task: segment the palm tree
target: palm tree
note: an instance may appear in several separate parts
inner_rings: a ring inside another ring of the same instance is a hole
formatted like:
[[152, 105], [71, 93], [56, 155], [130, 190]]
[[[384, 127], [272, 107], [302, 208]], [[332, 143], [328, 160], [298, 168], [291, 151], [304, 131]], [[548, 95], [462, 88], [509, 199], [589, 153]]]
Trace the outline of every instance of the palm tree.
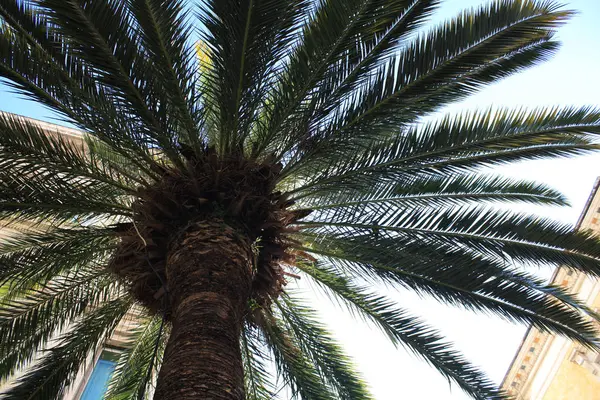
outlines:
[[509, 210], [508, 203], [565, 205], [563, 195], [541, 184], [492, 175], [482, 167], [540, 158], [568, 156], [596, 150], [595, 135], [600, 134], [600, 110], [589, 108], [492, 109], [436, 118], [434, 113], [493, 82], [545, 60], [558, 50], [553, 31], [572, 14], [549, 2], [499, 0], [466, 12], [420, 35], [419, 30], [438, 6], [438, 0], [203, 0], [196, 10], [182, 0], [1, 0], [0, 5], [0, 73], [17, 92], [45, 105], [85, 133], [85, 144], [78, 145], [25, 119], [0, 115], [0, 219], [27, 228], [0, 243], [0, 380], [9, 379], [24, 368], [3, 399], [57, 399], [72, 382], [88, 355], [100, 348], [120, 321], [135, 311], [139, 326], [128, 333], [129, 347], [122, 352], [107, 395], [109, 399], [141, 399], [154, 389], [154, 399], [271, 399], [277, 395], [273, 379], [280, 376], [296, 399], [371, 399], [351, 362], [289, 282], [300, 278], [318, 286], [342, 307], [380, 328], [394, 343], [412, 351], [476, 399], [498, 399], [504, 396], [487, 377], [443, 340], [439, 333], [372, 288], [380, 283], [412, 290], [452, 305], [549, 330], [590, 346], [598, 346], [592, 312], [561, 288], [545, 283], [514, 265], [562, 266], [600, 277], [600, 249], [596, 238], [556, 222]]

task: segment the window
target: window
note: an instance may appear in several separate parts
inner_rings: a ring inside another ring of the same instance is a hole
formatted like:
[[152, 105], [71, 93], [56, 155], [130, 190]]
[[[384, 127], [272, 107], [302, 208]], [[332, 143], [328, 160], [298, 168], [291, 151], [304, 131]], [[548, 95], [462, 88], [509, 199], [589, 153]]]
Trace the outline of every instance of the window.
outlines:
[[104, 351], [98, 360], [86, 384], [85, 388], [79, 400], [101, 400], [106, 391], [109, 380], [115, 368], [118, 357], [116, 353], [109, 351]]
[[526, 369], [526, 365], [521, 365], [520, 368], [521, 370], [525, 370]]
[[533, 351], [534, 353], [536, 349], [534, 348], [536, 347], [530, 347], [529, 352], [533, 353]]

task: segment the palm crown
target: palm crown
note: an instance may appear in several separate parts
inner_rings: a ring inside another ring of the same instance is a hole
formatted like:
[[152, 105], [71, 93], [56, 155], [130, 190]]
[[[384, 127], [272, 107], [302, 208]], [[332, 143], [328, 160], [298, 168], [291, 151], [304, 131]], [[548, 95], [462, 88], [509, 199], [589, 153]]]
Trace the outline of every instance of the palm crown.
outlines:
[[[493, 206], [510, 202], [565, 205], [562, 195], [541, 184], [488, 175], [480, 167], [538, 158], [573, 155], [595, 149], [594, 136], [600, 132], [600, 111], [591, 108], [491, 109], [423, 121], [425, 117], [489, 84], [550, 57], [559, 48], [552, 32], [571, 15], [551, 2], [497, 1], [462, 14], [420, 35], [419, 30], [439, 4], [437, 0], [203, 0], [197, 10], [180, 0], [3, 0], [0, 4], [0, 73], [17, 91], [49, 107], [85, 132], [85, 144], [75, 144], [27, 120], [8, 115], [0, 116], [0, 219], [27, 227], [0, 244], [0, 281], [3, 285], [0, 319], [0, 377], [4, 380], [26, 367], [3, 399], [52, 399], [63, 394], [90, 353], [100, 347], [121, 320], [134, 311], [140, 327], [128, 332], [129, 346], [123, 351], [109, 387], [108, 399], [134, 399], [150, 390], [156, 379], [147, 372], [168, 358], [167, 342], [182, 339], [174, 333], [184, 290], [168, 270], [174, 253], [201, 252], [186, 239], [228, 255], [226, 247], [247, 249], [228, 257], [251, 259], [237, 340], [244, 373], [244, 393], [226, 393], [217, 398], [271, 399], [276, 395], [271, 361], [295, 397], [306, 399], [369, 399], [368, 391], [347, 357], [287, 282], [297, 275], [319, 286], [342, 306], [380, 328], [395, 343], [413, 351], [475, 398], [500, 398], [504, 395], [481, 372], [445, 343], [437, 332], [369, 286], [381, 282], [432, 296], [439, 301], [553, 331], [592, 347], [597, 345], [592, 312], [566, 292], [512, 266], [517, 263], [567, 267], [600, 276], [600, 246], [592, 236], [557, 223]], [[56, 339], [41, 358], [37, 352]]]

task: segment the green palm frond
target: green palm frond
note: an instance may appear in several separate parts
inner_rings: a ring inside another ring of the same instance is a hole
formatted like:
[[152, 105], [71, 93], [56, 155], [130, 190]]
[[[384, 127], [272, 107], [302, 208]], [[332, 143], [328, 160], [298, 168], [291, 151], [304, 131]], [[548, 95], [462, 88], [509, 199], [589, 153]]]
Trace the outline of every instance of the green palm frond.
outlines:
[[383, 240], [394, 241], [409, 246], [411, 242], [427, 241], [432, 251], [443, 249], [453, 252], [479, 254], [484, 257], [496, 257], [501, 260], [509, 259], [513, 261], [554, 266], [568, 265], [585, 273], [598, 276], [600, 272], [598, 261], [598, 240], [589, 233], [576, 231], [569, 225], [559, 223], [513, 212], [486, 208], [458, 208], [432, 211], [428, 208], [416, 207], [404, 209], [385, 209], [365, 210], [352, 221], [347, 220], [344, 212], [335, 211], [325, 218], [301, 223], [307, 226], [322, 226], [316, 230], [323, 234], [329, 234], [340, 237], [347, 236], [349, 240], [359, 243], [380, 245], [378, 235], [369, 235], [370, 230], [380, 232]]
[[146, 143], [159, 146], [170, 161], [181, 166], [181, 156], [177, 149], [177, 140], [179, 136], [175, 126], [168, 125], [167, 114], [160, 110], [169, 104], [169, 99], [159, 74], [155, 74], [151, 62], [141, 51], [144, 47], [132, 26], [130, 14], [120, 1], [110, 1], [84, 3], [74, 0], [61, 1], [57, 0], [44, 0], [38, 4], [49, 11], [49, 19], [61, 34], [72, 39], [76, 45], [77, 56], [91, 65], [96, 82], [109, 94], [112, 101], [118, 102], [121, 113], [127, 112], [129, 119], [133, 119], [137, 129], [131, 132], [138, 143]]
[[[553, 29], [569, 16], [568, 12], [558, 11], [556, 6], [549, 3], [542, 4], [526, 1], [495, 1], [475, 12], [467, 12], [417, 41], [377, 70], [365, 85], [338, 102], [339, 107], [321, 115], [309, 125], [319, 127], [319, 136], [308, 136], [304, 131], [299, 139], [307, 142], [300, 147], [309, 149], [309, 158], [313, 159], [315, 152], [322, 155], [334, 151], [333, 141], [341, 148], [350, 148], [358, 140], [364, 142], [377, 137], [385, 136], [452, 101], [456, 101], [480, 87], [548, 58], [556, 49], [556, 44], [550, 41]], [[285, 152], [292, 149], [284, 145]], [[315, 147], [314, 142], [321, 143]]]
[[366, 386], [356, 372], [351, 362], [323, 326], [318, 323], [313, 316], [316, 311], [301, 303], [295, 298], [286, 293], [276, 303], [279, 316], [279, 324], [292, 333], [300, 350], [307, 356], [312, 364], [318, 369], [321, 379], [335, 390], [339, 399], [371, 399]]
[[81, 181], [91, 181], [106, 184], [108, 190], [112, 190], [117, 195], [133, 194], [134, 189], [133, 183], [129, 172], [111, 168], [112, 164], [103, 163], [105, 157], [93, 157], [99, 146], [92, 146], [92, 140], [84, 136], [75, 136], [70, 140], [65, 138], [58, 132], [52, 132], [29, 120], [5, 114], [0, 114], [0, 138], [1, 166], [3, 170], [14, 175], [22, 175], [33, 176], [43, 170], [46, 176], [68, 178], [75, 178]]
[[465, 174], [456, 174], [452, 175], [433, 175], [415, 176], [403, 181], [399, 179], [383, 183], [367, 190], [361, 182], [350, 182], [344, 186], [344, 191], [334, 190], [325, 187], [317, 195], [308, 196], [304, 199], [300, 197], [294, 197], [301, 205], [298, 210], [343, 210], [348, 216], [356, 212], [360, 213], [364, 208], [385, 210], [395, 207], [407, 207], [423, 205], [447, 206], [472, 204], [476, 202], [520, 202], [536, 204], [557, 205], [566, 205], [566, 200], [562, 194], [542, 184], [520, 180], [514, 180], [499, 176], [481, 174], [476, 176]]
[[61, 323], [82, 312], [88, 305], [96, 303], [108, 297], [114, 288], [114, 282], [109, 279], [106, 271], [100, 271], [92, 269], [84, 269], [73, 273], [58, 276], [43, 284], [35, 284], [28, 288], [21, 288], [20, 295], [12, 293], [2, 299], [2, 313], [0, 319], [0, 336], [3, 341], [18, 341], [36, 330], [38, 324], [46, 324], [49, 319], [59, 317], [63, 319]]
[[158, 337], [161, 327], [162, 322], [160, 317], [156, 317], [145, 321], [135, 321], [140, 325], [127, 332], [126, 347], [121, 353], [115, 369], [108, 384], [108, 390], [104, 397], [108, 400], [136, 400], [140, 398], [140, 393], [146, 393], [147, 387], [143, 385], [147, 385], [151, 382], [146, 382], [147, 374], [151, 367], [151, 362], [156, 361], [154, 355], [157, 340], [160, 340], [159, 346], [164, 350], [165, 340], [164, 331], [160, 339]]
[[597, 148], [597, 140], [600, 129], [600, 111], [590, 107], [552, 107], [531, 110], [521, 109], [491, 109], [448, 116], [440, 120], [418, 126], [387, 140], [378, 141], [351, 154], [333, 152], [323, 158], [322, 163], [309, 158], [315, 165], [305, 164], [303, 168], [294, 170], [290, 175], [300, 175], [302, 184], [291, 193], [303, 192], [307, 194], [335, 184], [355, 183], [365, 180], [364, 187], [371, 187], [384, 178], [393, 179], [405, 178], [420, 174], [472, 172], [479, 167], [533, 159], [580, 154]]
[[25, 218], [32, 220], [39, 220], [44, 219], [51, 221], [64, 222], [78, 218], [82, 220], [90, 220], [96, 218], [108, 218], [112, 216], [131, 216], [131, 211], [128, 205], [121, 203], [120, 199], [112, 194], [109, 186], [91, 181], [84, 181], [63, 176], [53, 176], [39, 170], [30, 175], [26, 172], [16, 175], [7, 171], [0, 171], [0, 219]]
[[18, 370], [26, 366], [37, 356], [37, 352], [43, 348], [56, 334], [64, 329], [75, 319], [86, 313], [89, 306], [96, 306], [108, 300], [115, 294], [115, 283], [106, 272], [85, 269], [72, 273], [56, 277], [43, 285], [35, 284], [28, 288], [21, 288], [20, 293], [13, 293], [0, 302], [1, 309], [0, 316], [0, 335], [1, 339], [0, 352], [0, 380], [4, 381]]
[[119, 286], [101, 263], [114, 248], [115, 242], [114, 237], [107, 231], [99, 229], [79, 229], [31, 230], [1, 239], [0, 248], [0, 280], [5, 288], [0, 303], [0, 334], [2, 345], [0, 349], [0, 375], [2, 380], [8, 379], [15, 371], [27, 365], [53, 336], [76, 318], [86, 314], [89, 306], [98, 306], [112, 297]]
[[96, 165], [111, 176], [116, 176], [122, 178], [128, 185], [124, 190], [131, 195], [136, 193], [132, 191], [132, 187], [138, 187], [149, 186], [153, 180], [157, 177], [154, 173], [138, 168], [137, 164], [131, 157], [125, 156], [117, 149], [93, 136], [86, 135], [84, 138], [85, 142], [86, 154], [92, 164]]
[[96, 349], [100, 343], [108, 337], [131, 306], [131, 299], [123, 297], [108, 302], [83, 316], [68, 332], [61, 336], [57, 345], [50, 348], [44, 356], [38, 361], [3, 394], [3, 398], [25, 400], [59, 398], [74, 379], [80, 367], [85, 361], [91, 351]]
[[432, 297], [441, 302], [462, 307], [468, 310], [491, 313], [513, 322], [533, 324], [541, 329], [557, 332], [592, 348], [599, 346], [595, 326], [580, 312], [587, 309], [573, 298], [559, 291], [555, 297], [554, 288], [528, 282], [528, 277], [518, 276], [483, 258], [441, 248], [436, 253], [434, 244], [429, 245], [427, 251], [411, 254], [410, 245], [406, 244], [400, 252], [390, 248], [390, 243], [398, 244], [400, 240], [381, 239], [370, 246], [359, 240], [335, 240], [319, 239], [320, 243], [307, 250], [316, 255], [322, 257], [342, 272], [348, 273], [357, 278], [375, 280], [406, 288]]
[[244, 362], [246, 395], [249, 400], [273, 400], [278, 393], [275, 386], [273, 376], [268, 369], [272, 362], [269, 352], [265, 345], [261, 340], [261, 336], [255, 327], [249, 325], [245, 325], [242, 335], [242, 354]]
[[[22, 9], [3, 6], [0, 11], [7, 21], [15, 21], [8, 25], [3, 24], [0, 30], [0, 74], [20, 93], [47, 106], [71, 122], [109, 143], [117, 151], [127, 156], [140, 170], [148, 172], [148, 165], [153, 163], [147, 147], [148, 139], [139, 135], [138, 123], [130, 117], [120, 113], [111, 95], [111, 91], [99, 84], [86, 62], [79, 57], [68, 43], [68, 39], [50, 21], [50, 17], [37, 5], [19, 2]], [[126, 131], [128, 135], [120, 136], [117, 132]]]
[[264, 344], [272, 353], [278, 374], [283, 377], [283, 381], [291, 390], [292, 399], [313, 400], [332, 400], [336, 399], [336, 395], [334, 391], [326, 385], [317, 369], [310, 361], [306, 354], [302, 351], [293, 334], [277, 323], [277, 318], [269, 311], [265, 311], [260, 326], [263, 337]]
[[[266, 110], [269, 122], [259, 127], [253, 142], [254, 156], [272, 151], [281, 154], [282, 149], [287, 150], [304, 134], [303, 128], [308, 128], [310, 115], [319, 100], [319, 96], [314, 94], [321, 83], [325, 82], [329, 70], [339, 62], [343, 63], [345, 58], [360, 50], [362, 42], [371, 42], [389, 26], [393, 23], [394, 17], [400, 14], [410, 6], [406, 0], [353, 0], [347, 1], [333, 0], [318, 3], [303, 31], [301, 44], [294, 49], [282, 70], [280, 81], [275, 86]], [[411, 20], [422, 18], [427, 14], [429, 7], [418, 8], [417, 15], [410, 15]]]
[[[398, 59], [383, 67], [372, 85], [355, 109], [348, 112], [339, 128], [343, 130], [352, 130], [369, 121], [378, 120], [378, 126], [394, 126], [398, 123], [412, 122], [417, 117], [437, 109], [445, 103], [458, 100], [462, 95], [471, 93], [471, 88], [490, 82], [489, 75], [479, 76], [479, 69], [495, 62], [544, 38], [569, 17], [570, 13], [562, 10], [550, 3], [538, 3], [531, 1], [516, 2], [500, 0], [485, 5], [476, 11], [468, 11], [421, 38], [413, 45], [398, 55]], [[449, 82], [449, 86], [444, 86], [443, 82]], [[399, 114], [394, 110], [403, 110]]]
[[511, 270], [505, 270], [498, 274], [506, 279], [543, 294], [545, 296], [552, 301], [557, 301], [578, 311], [584, 315], [590, 317], [594, 320], [600, 320], [599, 314], [592, 309], [573, 294], [569, 292], [569, 290], [552, 283], [548, 283], [532, 275], [522, 272]]
[[475, 399], [497, 399], [502, 398], [501, 394], [479, 369], [469, 363], [447, 343], [444, 343], [440, 334], [403, 310], [384, 297], [372, 294], [364, 289], [354, 285], [333, 269], [318, 265], [300, 264], [299, 268], [328, 292], [338, 297], [351, 311], [380, 328], [392, 341], [396, 346], [405, 346], [416, 355], [423, 358], [432, 365], [447, 378], [455, 382]]
[[45, 131], [33, 122], [13, 116], [0, 115], [0, 214], [0, 218], [13, 218], [19, 215], [31, 219], [54, 219], [62, 221], [79, 217], [86, 218], [115, 215], [129, 216], [128, 196], [134, 193], [134, 187], [128, 173], [117, 170], [96, 157], [92, 148], [88, 150], [82, 137], [74, 137], [71, 142], [56, 133]]
[[257, 113], [266, 101], [265, 97], [281, 67], [277, 64], [289, 49], [311, 2], [306, 0], [255, 0], [240, 2], [224, 2], [216, 0], [209, 0], [202, 5], [201, 20], [206, 29], [203, 33], [203, 43], [207, 46], [210, 59], [206, 78], [206, 95], [207, 106], [212, 109], [214, 122], [218, 130], [218, 135], [212, 139], [221, 151], [241, 151], [246, 138], [251, 135]]
[[[356, 154], [356, 148], [361, 149], [361, 155], [363, 147], [373, 147], [373, 138], [385, 140], [399, 130], [397, 126], [385, 126], [378, 131], [369, 129], [358, 129], [347, 132], [340, 130], [338, 125], [343, 122], [345, 110], [335, 112], [327, 118], [329, 126], [325, 130], [326, 134], [321, 134], [327, 139], [315, 138], [309, 138], [307, 146], [303, 146], [302, 151], [294, 155], [293, 161], [288, 164], [287, 174], [304, 174], [306, 169], [310, 175], [317, 171], [326, 170], [341, 160], [347, 160], [353, 158]], [[477, 76], [481, 79], [487, 79], [493, 82], [513, 74], [538, 63], [549, 59], [558, 49], [558, 43], [542, 39], [517, 51], [512, 52], [477, 71]], [[387, 149], [395, 143], [392, 138], [389, 143], [379, 146], [381, 151], [384, 155]], [[469, 89], [462, 85], [466, 95], [480, 88], [478, 87]], [[404, 134], [400, 134], [396, 138], [404, 138]], [[376, 146], [381, 142], [376, 142]], [[443, 92], [443, 88], [439, 90]]]
[[325, 111], [336, 105], [355, 89], [360, 88], [372, 75], [372, 70], [394, 53], [416, 29], [422, 25], [439, 5], [440, 0], [406, 0], [404, 1], [397, 1], [381, 6], [372, 13], [370, 20], [365, 21], [361, 29], [368, 32], [357, 35], [358, 46], [350, 51], [351, 56], [336, 65], [328, 75], [332, 78], [326, 83], [331, 85], [331, 92], [324, 95], [319, 109]]
[[0, 244], [0, 283], [9, 282], [13, 290], [19, 291], [23, 287], [28, 287], [33, 284], [43, 285], [46, 281], [62, 273], [71, 271], [75, 272], [88, 266], [103, 269], [103, 264], [116, 246], [115, 238], [111, 231], [91, 228], [78, 228], [74, 229], [62, 228], [47, 229], [43, 232], [28, 232], [3, 238]]
[[149, 54], [149, 61], [157, 71], [161, 79], [157, 82], [162, 86], [159, 90], [164, 91], [163, 101], [168, 99], [169, 103], [159, 106], [172, 108], [172, 113], [167, 114], [168, 120], [163, 121], [164, 127], [172, 127], [181, 137], [180, 141], [193, 148], [197, 155], [201, 153], [200, 118], [200, 111], [194, 103], [196, 97], [197, 77], [198, 67], [193, 49], [193, 43], [189, 42], [188, 38], [192, 28], [189, 24], [189, 18], [184, 8], [184, 2], [179, 0], [166, 1], [146, 0], [130, 0], [129, 4], [137, 22], [137, 31], [141, 38], [141, 44]]

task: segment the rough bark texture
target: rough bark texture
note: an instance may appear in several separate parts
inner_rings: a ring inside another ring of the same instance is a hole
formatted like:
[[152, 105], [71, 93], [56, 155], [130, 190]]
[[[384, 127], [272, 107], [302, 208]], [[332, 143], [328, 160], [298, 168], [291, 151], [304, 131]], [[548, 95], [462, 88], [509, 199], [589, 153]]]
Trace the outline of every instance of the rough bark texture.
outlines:
[[235, 230], [219, 221], [197, 223], [190, 227], [172, 247], [167, 260], [166, 273], [172, 312], [172, 331], [166, 348], [154, 398], [156, 400], [239, 400], [245, 398], [244, 389], [243, 367], [239, 343], [241, 325], [251, 290], [253, 271], [253, 256], [251, 244], [247, 239], [237, 234]]

